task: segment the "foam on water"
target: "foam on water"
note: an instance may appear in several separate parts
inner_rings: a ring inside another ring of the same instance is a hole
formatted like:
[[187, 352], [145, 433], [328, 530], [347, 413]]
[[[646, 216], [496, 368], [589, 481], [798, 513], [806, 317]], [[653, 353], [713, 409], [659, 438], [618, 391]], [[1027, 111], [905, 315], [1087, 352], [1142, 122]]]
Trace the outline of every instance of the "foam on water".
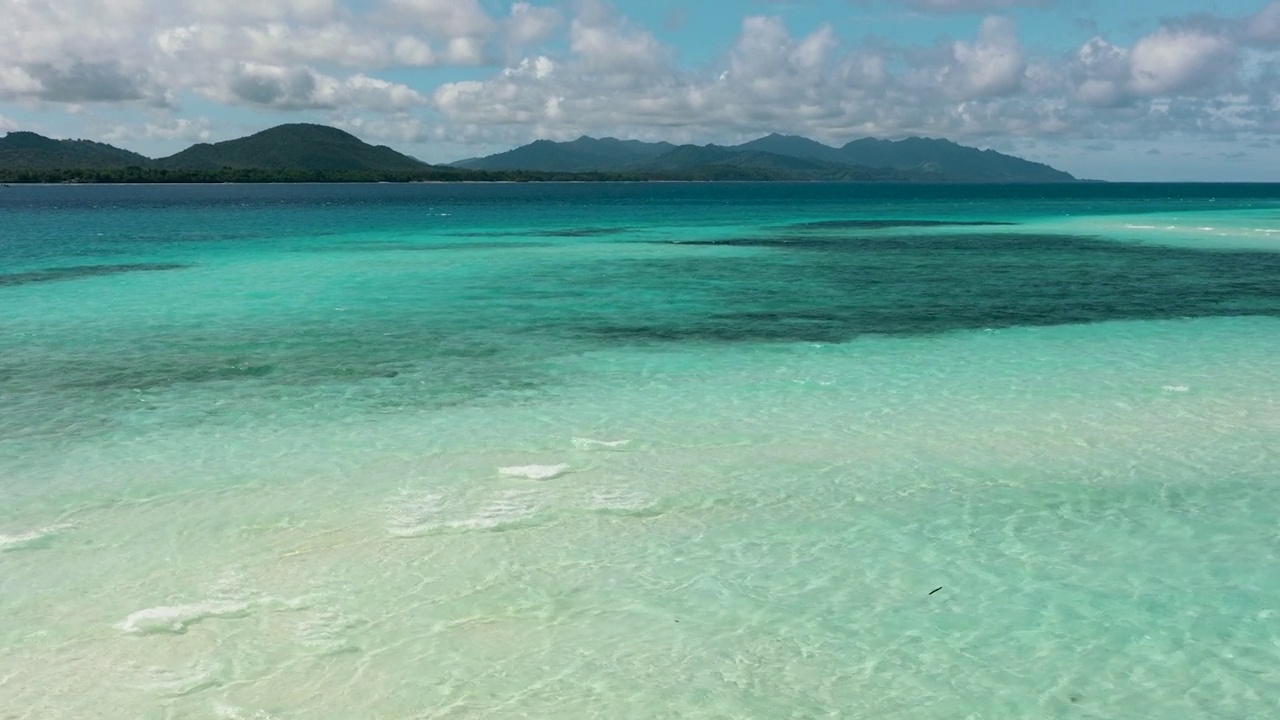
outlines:
[[309, 600], [305, 596], [290, 600], [279, 597], [246, 590], [243, 575], [238, 571], [224, 571], [211, 586], [208, 598], [197, 602], [150, 607], [133, 612], [115, 626], [124, 634], [131, 635], [183, 634], [193, 625], [210, 620], [222, 620], [245, 619], [259, 611], [298, 610], [307, 607]]
[[569, 464], [556, 464], [554, 465], [535, 465], [502, 467], [498, 469], [499, 474], [506, 477], [512, 477], [536, 480], [547, 480], [559, 477], [569, 472], [570, 468]]
[[117, 626], [122, 632], [129, 634], [182, 633], [192, 624], [210, 619], [228, 619], [243, 618], [249, 615], [254, 608], [250, 602], [226, 601], [208, 601], [184, 605], [152, 607], [132, 613]]
[[629, 439], [625, 439], [610, 441], [601, 440], [579, 437], [574, 437], [571, 442], [576, 448], [584, 450], [595, 450], [599, 449], [608, 450], [616, 450], [625, 449], [633, 442]]
[[483, 530], [492, 531], [524, 526], [535, 518], [544, 505], [544, 495], [534, 490], [522, 489], [475, 490], [461, 497], [448, 497], [435, 493], [420, 493], [407, 492], [391, 505], [388, 512], [387, 532], [394, 537], [411, 538], [451, 531]]
[[596, 490], [591, 492], [584, 506], [592, 510], [621, 513], [656, 513], [659, 507], [658, 503], [654, 498], [639, 492], [624, 490]]
[[537, 500], [538, 494], [523, 490], [506, 490], [498, 493], [478, 510], [474, 516], [452, 521], [448, 526], [452, 528], [494, 530], [512, 526], [523, 522], [534, 516], [538, 509]]
[[278, 716], [272, 714], [264, 710], [251, 710], [225, 703], [218, 702], [213, 704], [213, 709], [214, 717], [224, 720], [279, 720]]
[[54, 524], [35, 530], [12, 534], [0, 534], [0, 553], [16, 550], [30, 548], [38, 545], [44, 540], [71, 528], [76, 527], [74, 523], [67, 522]]
[[212, 662], [197, 662], [177, 671], [156, 667], [148, 667], [141, 671], [141, 676], [135, 687], [144, 692], [166, 698], [179, 698], [224, 686], [227, 682], [228, 669], [224, 663]]
[[[1280, 250], [1274, 236], [1279, 229], [1258, 224], [1260, 218], [1270, 219], [1273, 210], [1263, 209], [1222, 211], [1205, 209], [1198, 209], [1190, 212], [1184, 210], [1176, 213], [1149, 213], [1138, 215], [1087, 216], [1070, 218], [1055, 217], [1030, 222], [1016, 229], [1024, 232], [1029, 228], [1064, 234], [1095, 234], [1116, 239], [1168, 246], [1204, 248], [1211, 247], [1274, 251]], [[1011, 232], [1012, 228], [996, 228], [997, 232]], [[1213, 225], [1202, 222], [1210, 219], [1216, 221]]]
[[363, 623], [339, 611], [333, 610], [322, 610], [314, 613], [296, 623], [295, 630], [298, 640], [304, 646], [324, 654], [334, 654], [360, 651], [359, 645], [353, 640], [353, 636], [361, 627]]

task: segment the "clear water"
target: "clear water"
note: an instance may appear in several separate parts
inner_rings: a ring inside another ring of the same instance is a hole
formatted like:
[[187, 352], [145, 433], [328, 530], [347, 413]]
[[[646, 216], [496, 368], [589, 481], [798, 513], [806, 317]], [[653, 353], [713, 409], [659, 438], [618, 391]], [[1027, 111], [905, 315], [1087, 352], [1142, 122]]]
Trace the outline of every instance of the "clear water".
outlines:
[[643, 184], [639, 185], [18, 187], [0, 193], [0, 718], [814, 718], [1270, 718], [1280, 713], [1280, 191], [1266, 186], [974, 187]]

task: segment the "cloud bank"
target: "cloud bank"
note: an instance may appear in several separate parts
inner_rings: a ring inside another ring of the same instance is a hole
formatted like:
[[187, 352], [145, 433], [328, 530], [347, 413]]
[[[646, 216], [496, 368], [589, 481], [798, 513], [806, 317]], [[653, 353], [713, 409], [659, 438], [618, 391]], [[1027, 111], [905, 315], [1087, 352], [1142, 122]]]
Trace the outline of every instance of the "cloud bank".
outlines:
[[[680, 50], [662, 39], [664, 28], [643, 26], [601, 0], [566, 3], [510, 2], [499, 7], [474, 0], [256, 0], [252, 3], [212, 3], [201, 0], [58, 0], [9, 0], [0, 32], [0, 110], [10, 119], [19, 111], [93, 114], [101, 108], [138, 113], [135, 127], [99, 123], [103, 133], [162, 141], [218, 138], [223, 132], [216, 109], [271, 115], [260, 126], [305, 116], [356, 129], [371, 140], [509, 146], [539, 137], [570, 138], [584, 133], [694, 141], [728, 141], [776, 130], [837, 142], [864, 135], [897, 137], [916, 134], [976, 141], [997, 138], [1116, 140], [1186, 134], [1208, 138], [1280, 133], [1280, 0], [1239, 16], [1170, 18], [1128, 42], [1099, 34], [1066, 51], [1042, 52], [1022, 42], [1016, 14], [1055, 6], [1048, 0], [880, 0], [915, 13], [975, 14], [972, 34], [913, 45], [880, 38], [842, 36], [833, 23], [795, 33], [768, 2], [745, 5], [755, 13], [730, 18], [736, 37], [704, 63], [682, 62]], [[198, 104], [198, 118], [183, 108]]]

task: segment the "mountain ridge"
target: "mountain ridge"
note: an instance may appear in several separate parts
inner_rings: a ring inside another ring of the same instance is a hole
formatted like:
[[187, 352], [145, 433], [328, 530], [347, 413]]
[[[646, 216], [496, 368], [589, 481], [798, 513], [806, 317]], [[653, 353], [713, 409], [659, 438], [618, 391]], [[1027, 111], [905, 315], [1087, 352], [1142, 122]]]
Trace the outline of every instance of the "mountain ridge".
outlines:
[[595, 138], [584, 135], [573, 141], [562, 142], [539, 140], [505, 152], [480, 158], [472, 158], [451, 163], [450, 166], [474, 170], [513, 170], [589, 172], [615, 169], [641, 163], [674, 149], [675, 145], [668, 143], [647, 143], [636, 140], [621, 140], [611, 137]]
[[[787, 177], [778, 179], [824, 179], [837, 174], [834, 166], [841, 166], [851, 178], [880, 179], [882, 175], [908, 181], [1010, 182], [1079, 182], [1074, 176], [1050, 166], [988, 149], [982, 150], [944, 139], [913, 137], [896, 140], [861, 138], [836, 148], [805, 137], [775, 133], [735, 146], [706, 145], [673, 147], [668, 143], [640, 143], [650, 147], [648, 162], [641, 160], [644, 151], [633, 144], [626, 153], [617, 153], [610, 157], [597, 153], [588, 169], [609, 172], [628, 171], [651, 172], [659, 168], [672, 169], [672, 153], [690, 154], [684, 148], [699, 147], [756, 157], [790, 158], [819, 164], [804, 178]], [[577, 152], [586, 142], [605, 142], [585, 136], [569, 142], [542, 140], [501, 153], [457, 162], [451, 166], [469, 169], [567, 171], [583, 167]], [[766, 167], [779, 165], [774, 159]]]
[[542, 139], [502, 153], [443, 165], [428, 164], [383, 145], [372, 145], [344, 130], [319, 124], [283, 124], [240, 138], [214, 143], [198, 143], [170, 156], [155, 159], [91, 140], [57, 140], [18, 130], [0, 138], [0, 179], [10, 182], [257, 182], [532, 180], [738, 180], [767, 181], [1022, 182], [1078, 182], [1073, 176], [1042, 164], [990, 150], [981, 150], [941, 139], [909, 138], [898, 141], [863, 138], [835, 148], [801, 136], [772, 134], [736, 146], [698, 145], [583, 136], [565, 143]]
[[412, 170], [430, 167], [425, 163], [397, 152], [386, 146], [368, 144], [348, 132], [328, 126], [309, 124], [291, 124], [273, 127], [245, 137], [210, 144], [200, 143], [173, 155], [153, 161], [157, 167], [171, 169], [215, 169], [225, 167], [244, 169], [286, 170], [295, 168], [342, 171], [373, 170]]
[[55, 140], [27, 131], [13, 131], [0, 139], [0, 167], [20, 169], [36, 169], [72, 163], [86, 169], [113, 168], [135, 166], [144, 166], [151, 163], [151, 158], [103, 143], [87, 140]]

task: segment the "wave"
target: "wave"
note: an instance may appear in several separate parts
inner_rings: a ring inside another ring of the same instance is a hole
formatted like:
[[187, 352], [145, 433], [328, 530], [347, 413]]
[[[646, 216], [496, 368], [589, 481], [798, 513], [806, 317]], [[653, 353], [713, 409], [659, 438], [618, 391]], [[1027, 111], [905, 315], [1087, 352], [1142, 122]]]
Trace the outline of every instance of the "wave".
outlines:
[[295, 624], [295, 636], [300, 644], [325, 656], [358, 651], [359, 647], [350, 639], [350, 633], [361, 624], [337, 610], [324, 610], [313, 614]]
[[159, 606], [134, 612], [116, 627], [125, 633], [143, 635], [163, 633], [174, 634], [182, 634], [190, 625], [209, 619], [231, 619], [247, 617], [252, 611], [254, 605], [247, 601], [208, 601], [194, 604], [171, 606]]
[[196, 663], [181, 672], [176, 672], [157, 667], [146, 669], [143, 679], [134, 686], [138, 689], [168, 698], [178, 698], [225, 685], [227, 681], [227, 667], [222, 663]]
[[633, 440], [627, 439], [609, 441], [599, 440], [581, 437], [572, 437], [572, 443], [576, 448], [584, 450], [601, 449], [621, 449], [630, 445]]
[[270, 714], [263, 710], [252, 711], [242, 708], [224, 703], [216, 703], [214, 706], [214, 715], [221, 720], [276, 720], [276, 716]]
[[606, 515], [638, 517], [654, 517], [663, 514], [664, 510], [654, 498], [638, 493], [622, 490], [599, 490], [592, 493], [585, 504], [587, 510]]
[[59, 523], [28, 532], [10, 535], [0, 534], [0, 552], [5, 552], [27, 548], [46, 538], [73, 527], [75, 523]]
[[516, 477], [534, 480], [547, 480], [562, 476], [568, 472], [571, 467], [567, 464], [558, 464], [556, 465], [537, 465], [502, 467], [498, 469], [500, 474], [507, 477]]
[[472, 502], [465, 498], [453, 500], [436, 493], [417, 495], [408, 494], [390, 508], [386, 531], [394, 537], [413, 538], [444, 532], [474, 530], [497, 531], [530, 525], [543, 506], [541, 494], [534, 490], [506, 490]]

